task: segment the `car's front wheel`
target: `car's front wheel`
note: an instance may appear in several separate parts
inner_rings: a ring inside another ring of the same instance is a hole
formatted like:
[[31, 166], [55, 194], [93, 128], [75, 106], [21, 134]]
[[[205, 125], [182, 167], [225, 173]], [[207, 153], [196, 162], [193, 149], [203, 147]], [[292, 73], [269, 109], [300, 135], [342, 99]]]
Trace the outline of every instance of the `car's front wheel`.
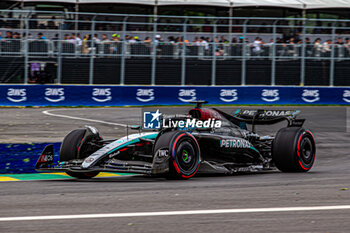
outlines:
[[[88, 144], [90, 143], [88, 142], [94, 139], [91, 135], [89, 137], [85, 137], [86, 131], [86, 129], [78, 129], [71, 131], [64, 139], [61, 146], [60, 153], [60, 162], [67, 161], [78, 159], [83, 159], [87, 157], [89, 155], [91, 148]], [[83, 179], [88, 179], [94, 177], [100, 173], [98, 172], [79, 172], [67, 171], [66, 173], [71, 176], [76, 178]]]

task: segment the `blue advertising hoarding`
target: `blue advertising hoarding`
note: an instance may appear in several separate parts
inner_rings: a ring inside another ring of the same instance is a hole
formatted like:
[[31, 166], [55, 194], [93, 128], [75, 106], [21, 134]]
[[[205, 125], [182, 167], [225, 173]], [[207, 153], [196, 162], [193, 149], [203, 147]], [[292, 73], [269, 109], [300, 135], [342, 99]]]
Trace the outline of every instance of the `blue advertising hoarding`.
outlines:
[[294, 104], [298, 105], [309, 104], [334, 105], [346, 105], [350, 104], [350, 88], [340, 87], [292, 87], [270, 86], [217, 86], [213, 87], [203, 86], [123, 86], [69, 85], [0, 85], [0, 106], [125, 106], [154, 105], [176, 105], [185, 104], [191, 101], [198, 100], [206, 100], [213, 104]]

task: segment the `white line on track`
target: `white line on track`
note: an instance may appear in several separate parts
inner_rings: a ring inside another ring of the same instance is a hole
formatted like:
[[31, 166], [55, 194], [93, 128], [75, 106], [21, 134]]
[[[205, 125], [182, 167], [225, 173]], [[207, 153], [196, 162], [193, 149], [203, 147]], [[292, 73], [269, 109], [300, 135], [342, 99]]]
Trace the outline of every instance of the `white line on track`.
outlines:
[[198, 210], [176, 211], [150, 212], [121, 213], [95, 214], [64, 215], [40, 216], [34, 216], [12, 217], [0, 217], [0, 222], [15, 221], [26, 221], [45, 220], [84, 219], [107, 218], [135, 217], [142, 217], [163, 216], [186, 215], [194, 215], [217, 214], [221, 214], [244, 213], [255, 213], [278, 212], [283, 212], [306, 211], [316, 211], [339, 210], [350, 210], [350, 205], [339, 205], [337, 206], [324, 206], [302, 207], [288, 207], [266, 208], [258, 208], [236, 209], [228, 209], [206, 210]]
[[63, 110], [61, 109], [54, 109], [52, 110], [48, 110], [42, 111], [43, 114], [51, 116], [64, 118], [76, 120], [86, 121], [99, 123], [113, 125], [125, 127], [127, 127], [127, 125], [123, 124], [110, 122], [99, 120], [84, 118], [71, 116], [59, 114], [50, 113], [54, 111], [56, 111]]

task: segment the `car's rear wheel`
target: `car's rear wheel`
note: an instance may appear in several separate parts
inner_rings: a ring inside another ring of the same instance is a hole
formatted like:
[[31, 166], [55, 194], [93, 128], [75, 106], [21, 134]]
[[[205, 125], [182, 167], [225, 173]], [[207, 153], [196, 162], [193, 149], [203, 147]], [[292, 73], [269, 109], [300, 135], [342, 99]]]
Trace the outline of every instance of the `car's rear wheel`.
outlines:
[[187, 179], [193, 177], [196, 173], [199, 167], [200, 163], [200, 149], [196, 139], [188, 132], [178, 131], [173, 131], [162, 134], [158, 139], [155, 145], [154, 152], [161, 148], [165, 148], [169, 150], [170, 159], [169, 162], [169, 173], [167, 174], [167, 178], [174, 179]]
[[312, 133], [308, 130], [302, 128], [294, 127], [287, 127], [279, 130], [274, 140], [272, 150], [272, 157], [275, 164], [278, 169], [284, 172], [305, 172], [309, 171], [312, 167], [316, 156], [316, 150], [315, 141]]
[[[93, 139], [91, 136], [86, 138], [84, 138], [86, 131], [86, 129], [76, 129], [69, 133], [64, 139], [61, 146], [60, 153], [60, 160], [61, 162], [66, 161], [68, 161], [76, 159], [83, 159], [85, 158], [90, 154], [85, 152], [90, 149], [87, 143]], [[83, 179], [88, 179], [94, 177], [100, 173], [98, 172], [79, 172], [67, 171], [66, 173], [71, 176], [76, 178]]]

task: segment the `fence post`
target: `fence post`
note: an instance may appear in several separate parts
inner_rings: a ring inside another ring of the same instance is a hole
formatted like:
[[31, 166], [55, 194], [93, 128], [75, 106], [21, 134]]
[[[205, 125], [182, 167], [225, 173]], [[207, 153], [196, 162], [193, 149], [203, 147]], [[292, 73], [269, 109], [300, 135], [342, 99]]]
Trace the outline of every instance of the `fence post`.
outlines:
[[25, 55], [24, 68], [24, 84], [28, 84], [28, 68], [29, 52], [29, 46], [28, 42], [29, 30], [29, 21], [28, 19], [29, 15], [26, 19], [26, 37], [27, 37], [25, 41], [25, 49], [24, 53], [25, 51], [24, 57]]
[[241, 75], [241, 84], [242, 86], [246, 85], [246, 41], [245, 43], [246, 37], [247, 27], [247, 23], [249, 20], [250, 19], [246, 19], [243, 24], [243, 46], [242, 58]]
[[90, 60], [90, 64], [89, 69], [90, 67], [89, 76], [89, 84], [91, 85], [93, 84], [94, 72], [94, 57], [96, 53], [95, 50], [95, 43], [94, 39], [95, 29], [95, 20], [96, 16], [94, 16], [92, 20], [92, 24], [91, 37], [91, 47]]
[[276, 62], [276, 25], [279, 20], [275, 20], [273, 24], [273, 36], [272, 53], [272, 57], [271, 74], [271, 85], [274, 86], [275, 86], [275, 78]]
[[57, 84], [61, 84], [62, 80], [62, 72], [61, 74], [62, 68], [62, 43], [63, 37], [62, 33], [63, 25], [63, 21], [61, 18], [59, 25], [59, 38], [58, 42], [57, 60]]
[[215, 38], [216, 40], [217, 32], [217, 20], [215, 20], [214, 23], [213, 40], [214, 38], [212, 45], [212, 67], [211, 84], [213, 86], [215, 86], [216, 82], [216, 47], [217, 49]]
[[304, 86], [305, 82], [305, 61], [306, 45], [305, 41], [306, 35], [306, 24], [307, 20], [303, 19], [302, 39], [302, 46], [301, 63], [300, 80], [300, 86]]
[[153, 29], [153, 47], [152, 62], [151, 79], [151, 85], [155, 85], [156, 68], [156, 64], [157, 48], [156, 37], [157, 29], [157, 25], [158, 17], [156, 16], [154, 16]]
[[335, 42], [334, 44], [335, 38], [335, 23], [333, 23], [332, 28], [332, 41], [331, 48], [332, 48], [331, 52], [331, 56], [330, 71], [330, 75], [329, 86], [334, 86], [334, 77], [335, 61], [334, 57], [335, 53]]
[[123, 29], [121, 43], [122, 43], [121, 60], [120, 78], [120, 85], [124, 85], [125, 81], [125, 61], [126, 47], [126, 43], [125, 39], [126, 33], [127, 22], [128, 16], [125, 16], [123, 22]]
[[188, 19], [186, 18], [184, 23], [183, 30], [183, 35], [182, 52], [182, 57], [181, 74], [181, 85], [183, 86], [185, 85], [186, 73], [186, 42], [185, 42], [187, 39], [187, 25]]

